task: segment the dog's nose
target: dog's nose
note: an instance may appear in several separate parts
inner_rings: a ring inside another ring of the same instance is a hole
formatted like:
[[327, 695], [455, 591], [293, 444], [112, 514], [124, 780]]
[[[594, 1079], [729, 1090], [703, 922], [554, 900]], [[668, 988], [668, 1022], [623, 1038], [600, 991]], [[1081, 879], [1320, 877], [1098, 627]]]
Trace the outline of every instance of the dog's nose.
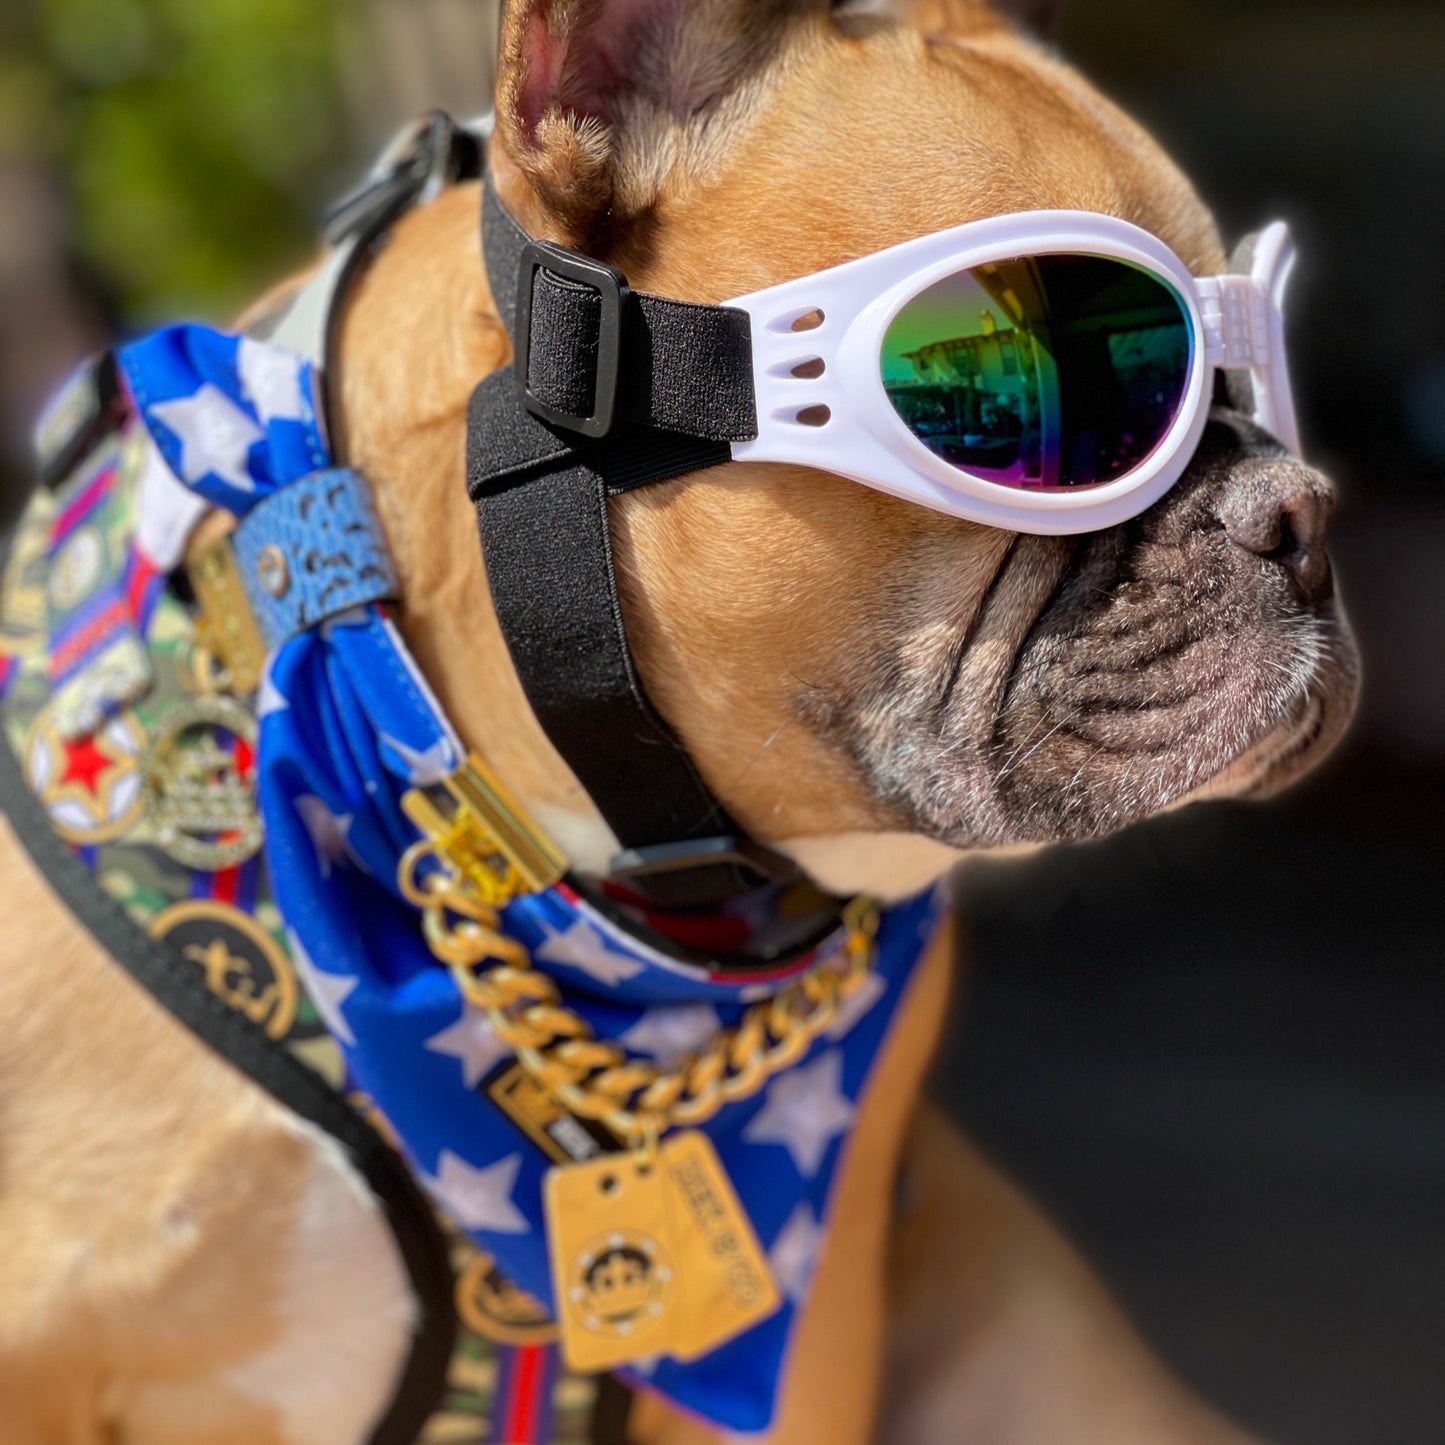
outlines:
[[1307, 598], [1315, 599], [1327, 592], [1332, 577], [1325, 547], [1325, 539], [1336, 496], [1328, 479], [1297, 461], [1283, 457], [1255, 457], [1231, 469], [1230, 481], [1217, 505], [1217, 515], [1231, 541], [1246, 551], [1277, 562], [1289, 571]]

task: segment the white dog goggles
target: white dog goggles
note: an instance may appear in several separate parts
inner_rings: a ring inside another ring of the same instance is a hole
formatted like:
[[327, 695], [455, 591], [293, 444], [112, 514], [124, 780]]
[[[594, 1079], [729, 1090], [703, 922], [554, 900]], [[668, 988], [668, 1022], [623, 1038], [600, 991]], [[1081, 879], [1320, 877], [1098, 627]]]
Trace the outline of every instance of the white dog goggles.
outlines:
[[[488, 228], [488, 266], [500, 249], [516, 255], [518, 374], [527, 410], [580, 438], [607, 438], [619, 420], [638, 421], [656, 431], [726, 440], [735, 460], [789, 463], [821, 469], [947, 514], [1006, 529], [1041, 534], [1086, 533], [1144, 512], [1182, 476], [1204, 432], [1218, 369], [1250, 376], [1254, 419], [1293, 452], [1299, 447], [1284, 347], [1282, 301], [1295, 253], [1285, 225], [1277, 222], [1247, 244], [1244, 272], [1197, 279], [1162, 241], [1130, 223], [1103, 214], [1061, 211], [1014, 214], [944, 230], [711, 308], [633, 294], [616, 269], [547, 243], [513, 244], [510, 217]], [[584, 335], [592, 374], [581, 379], [580, 401], [556, 405], [557, 360]], [[660, 406], [617, 405], [641, 386]]]
[[1299, 445], [1285, 356], [1281, 305], [1294, 254], [1286, 227], [1278, 222], [1254, 240], [1250, 274], [1195, 278], [1172, 251], [1148, 232], [1109, 216], [1079, 212], [1035, 212], [984, 220], [927, 236], [728, 303], [751, 316], [758, 437], [732, 446], [734, 458], [817, 466], [913, 502], [977, 522], [1035, 534], [1084, 533], [1119, 523], [1145, 510], [1180, 478], [1199, 444], [1213, 397], [1216, 368], [1249, 371], [1256, 421], [1294, 452]]

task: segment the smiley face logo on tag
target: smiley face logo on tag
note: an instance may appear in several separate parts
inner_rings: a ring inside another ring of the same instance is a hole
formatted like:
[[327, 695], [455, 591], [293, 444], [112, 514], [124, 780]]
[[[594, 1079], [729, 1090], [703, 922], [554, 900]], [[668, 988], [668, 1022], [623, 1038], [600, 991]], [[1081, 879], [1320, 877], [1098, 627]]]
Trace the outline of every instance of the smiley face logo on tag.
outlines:
[[667, 1311], [675, 1282], [672, 1267], [654, 1238], [635, 1230], [618, 1230], [590, 1243], [576, 1258], [567, 1293], [568, 1306], [575, 1320], [587, 1331], [625, 1339], [659, 1319]]

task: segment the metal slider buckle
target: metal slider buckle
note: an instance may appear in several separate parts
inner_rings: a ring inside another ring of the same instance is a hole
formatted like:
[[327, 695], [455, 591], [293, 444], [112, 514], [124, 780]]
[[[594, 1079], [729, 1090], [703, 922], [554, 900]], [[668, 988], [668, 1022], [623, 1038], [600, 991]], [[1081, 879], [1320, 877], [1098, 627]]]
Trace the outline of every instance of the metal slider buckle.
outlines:
[[[619, 269], [546, 241], [531, 241], [524, 247], [520, 260], [515, 329], [515, 371], [525, 407], [543, 420], [593, 439], [605, 437], [613, 426], [620, 378], [623, 310], [630, 290], [625, 275]], [[554, 407], [537, 398], [530, 386], [533, 296], [537, 272], [543, 270], [597, 292], [601, 302], [592, 410], [586, 417]]]
[[450, 875], [448, 885], [462, 888], [488, 908], [500, 907], [521, 893], [542, 891], [558, 882], [566, 872], [567, 860], [530, 821], [483, 761], [473, 753], [460, 768], [434, 789], [413, 789], [402, 797], [402, 809], [425, 837], [403, 860], [402, 890], [424, 895], [427, 889], [416, 875], [416, 866], [429, 857]]

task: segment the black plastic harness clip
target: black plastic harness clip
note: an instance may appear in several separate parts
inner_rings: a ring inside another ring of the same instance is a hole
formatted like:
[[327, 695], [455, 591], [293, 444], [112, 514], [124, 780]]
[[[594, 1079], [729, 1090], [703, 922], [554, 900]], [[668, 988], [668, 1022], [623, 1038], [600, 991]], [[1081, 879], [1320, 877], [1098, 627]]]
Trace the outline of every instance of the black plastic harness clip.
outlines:
[[610, 861], [609, 880], [622, 883], [661, 908], [714, 908], [728, 900], [766, 886], [796, 882], [801, 875], [796, 863], [752, 840], [736, 835], [721, 836], [625, 850]]
[[[626, 276], [619, 269], [546, 241], [529, 241], [520, 257], [515, 332], [516, 357], [515, 370], [525, 408], [551, 424], [593, 439], [608, 436], [614, 421], [620, 380], [623, 314], [629, 292]], [[586, 416], [549, 405], [536, 396], [530, 385], [533, 296], [537, 273], [542, 270], [596, 292], [600, 299], [592, 411]]]

